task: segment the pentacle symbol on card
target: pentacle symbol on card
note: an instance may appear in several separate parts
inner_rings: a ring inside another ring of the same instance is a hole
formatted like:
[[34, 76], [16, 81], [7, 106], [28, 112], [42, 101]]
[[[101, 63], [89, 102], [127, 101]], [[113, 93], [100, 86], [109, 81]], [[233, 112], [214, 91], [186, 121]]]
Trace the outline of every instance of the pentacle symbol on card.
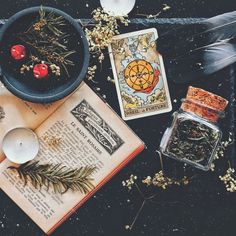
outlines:
[[1, 121], [1, 120], [5, 118], [5, 114], [4, 110], [0, 105], [0, 123]]
[[160, 71], [156, 69], [154, 69], [152, 65], [148, 62], [145, 60], [139, 59], [141, 60], [135, 60], [130, 62], [127, 66], [124, 71], [124, 74], [125, 80], [128, 86], [137, 92], [144, 93], [148, 94], [152, 92], [159, 80]]

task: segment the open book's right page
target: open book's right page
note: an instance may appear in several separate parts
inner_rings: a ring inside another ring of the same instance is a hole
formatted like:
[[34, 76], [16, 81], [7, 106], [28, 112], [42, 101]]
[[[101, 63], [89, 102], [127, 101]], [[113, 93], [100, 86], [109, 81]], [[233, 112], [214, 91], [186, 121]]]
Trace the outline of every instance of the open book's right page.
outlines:
[[[144, 144], [120, 118], [114, 111], [110, 108], [83, 82], [79, 89], [52, 115], [35, 131], [40, 139], [41, 150], [37, 158], [42, 163], [61, 163], [66, 166], [73, 168], [82, 166], [93, 165], [98, 168], [93, 175], [94, 181], [95, 189], [86, 195], [76, 192], [69, 191], [63, 195], [55, 194], [51, 189], [48, 193], [45, 189], [36, 190], [29, 184], [23, 187], [23, 183], [16, 174], [7, 169], [9, 163], [6, 159], [0, 166], [0, 187], [47, 233], [50, 233], [60, 224], [76, 209], [94, 193], [99, 188], [106, 182], [131, 159], [144, 149]], [[52, 135], [61, 138], [61, 142], [58, 146], [52, 147], [44, 140], [45, 135], [48, 136]]]

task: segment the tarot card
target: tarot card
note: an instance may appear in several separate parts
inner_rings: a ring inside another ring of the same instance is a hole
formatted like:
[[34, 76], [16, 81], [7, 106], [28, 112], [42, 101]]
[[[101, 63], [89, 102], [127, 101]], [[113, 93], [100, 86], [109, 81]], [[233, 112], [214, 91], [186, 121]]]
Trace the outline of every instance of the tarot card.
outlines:
[[154, 115], [171, 111], [172, 107], [162, 56], [156, 51], [156, 41], [158, 37], [157, 30], [154, 28], [115, 36], [109, 46], [109, 52], [119, 101], [122, 117], [125, 120], [129, 120]]

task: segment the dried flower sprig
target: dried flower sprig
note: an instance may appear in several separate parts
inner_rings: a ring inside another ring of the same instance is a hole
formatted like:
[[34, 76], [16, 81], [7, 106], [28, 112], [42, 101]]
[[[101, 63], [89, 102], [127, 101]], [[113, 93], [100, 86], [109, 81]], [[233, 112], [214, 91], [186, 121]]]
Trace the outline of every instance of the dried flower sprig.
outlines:
[[24, 182], [25, 186], [29, 180], [36, 189], [41, 189], [44, 185], [48, 191], [51, 186], [55, 193], [63, 194], [69, 190], [75, 191], [79, 191], [84, 194], [88, 193], [88, 192], [94, 188], [92, 181], [91, 174], [95, 171], [96, 167], [87, 166], [73, 169], [66, 167], [61, 164], [41, 164], [40, 165], [38, 161], [34, 162], [28, 162], [17, 167], [12, 166], [8, 168], [15, 171], [16, 171]]
[[[234, 142], [234, 134], [231, 132], [229, 132], [228, 139], [224, 141], [220, 141], [222, 142], [219, 144], [214, 157], [214, 161], [217, 160], [218, 160], [224, 157], [225, 153], [229, 146], [231, 146]], [[215, 163], [213, 162], [210, 169], [211, 171], [215, 171]]]
[[[229, 167], [226, 172], [225, 175], [221, 176], [220, 174], [219, 178], [225, 185], [227, 191], [232, 193], [235, 192], [236, 192], [236, 180], [235, 169], [231, 167], [230, 162], [229, 163]], [[225, 156], [225, 152], [229, 146], [233, 144], [235, 140], [234, 139], [234, 134], [231, 132], [229, 132], [229, 135], [228, 140], [224, 141], [222, 141], [218, 148], [215, 156], [215, 160], [217, 160]], [[214, 166], [212, 168], [214, 171]]]
[[94, 78], [96, 73], [97, 67], [98, 66], [95, 65], [88, 67], [88, 69], [87, 73], [86, 78], [91, 81], [95, 81], [93, 80]]
[[149, 19], [155, 19], [160, 16], [163, 12], [170, 10], [171, 8], [169, 5], [165, 4], [163, 4], [163, 7], [160, 11], [153, 15], [151, 13], [150, 15], [144, 14], [139, 14], [139, 13], [136, 15], [140, 16], [144, 16]]
[[181, 185], [185, 185], [189, 184], [189, 180], [186, 175], [181, 179], [178, 180], [173, 178], [170, 178], [164, 175], [163, 171], [162, 170], [158, 172], [153, 176], [155, 177], [148, 176], [144, 179], [142, 180], [142, 184], [143, 183], [148, 186], [152, 185], [158, 187], [162, 188], [163, 189], [167, 189], [167, 187], [170, 187], [174, 185], [180, 186]]
[[61, 74], [61, 68], [55, 64], [52, 64], [48, 67], [50, 67], [52, 73], [56, 76], [60, 76]]
[[112, 76], [108, 76], [107, 79], [107, 81], [112, 83], [115, 84], [115, 80], [110, 77]]
[[103, 55], [102, 50], [106, 49], [111, 42], [113, 37], [118, 34], [119, 34], [118, 27], [119, 29], [119, 22], [123, 23], [127, 27], [130, 22], [127, 16], [114, 16], [110, 15], [102, 9], [100, 8], [96, 8], [92, 13], [93, 20], [95, 21], [95, 26], [91, 29], [85, 28], [86, 35], [89, 42], [90, 50], [91, 52], [99, 55], [100, 60], [101, 62], [104, 58], [104, 53]]
[[[159, 155], [161, 168], [162, 170], [158, 172], [154, 175], [154, 177], [147, 176], [146, 178], [142, 180], [142, 183], [146, 185], [147, 186], [156, 186], [165, 190], [169, 187], [173, 186], [174, 185], [180, 186], [184, 185], [184, 186], [190, 183], [190, 179], [185, 176], [181, 179], [178, 180], [173, 178], [167, 177], [164, 172], [164, 167], [163, 162], [162, 155], [160, 151], [157, 151], [158, 155]], [[142, 191], [139, 186], [137, 182], [138, 177], [135, 175], [131, 174], [129, 178], [129, 179], [122, 181], [122, 186], [128, 189], [129, 191], [133, 189], [133, 187], [137, 190], [140, 196], [143, 200], [141, 205], [138, 210], [131, 224], [127, 225], [125, 225], [125, 229], [128, 230], [132, 230], [134, 226], [146, 203], [151, 202], [158, 203], [156, 204], [161, 204], [160, 202], [153, 200], [158, 196], [159, 192], [156, 193], [150, 196], [146, 196]]]
[[219, 159], [224, 156], [224, 152], [226, 151], [228, 147], [234, 143], [234, 136], [232, 132], [229, 132], [228, 140], [222, 141], [218, 147], [214, 158], [215, 160]]
[[59, 37], [61, 36], [65, 36], [65, 33], [61, 31], [61, 26], [66, 26], [66, 24], [64, 18], [61, 16], [57, 16], [52, 12], [51, 12], [48, 14], [47, 15], [42, 6], [41, 7], [39, 11], [40, 20], [34, 24], [33, 24], [32, 28], [33, 27], [35, 31], [43, 31], [45, 27], [47, 30], [52, 32], [53, 34], [54, 35]]
[[[133, 189], [133, 187], [137, 190], [140, 196], [143, 200], [131, 224], [127, 225], [125, 225], [125, 229], [128, 230], [132, 230], [135, 224], [145, 205], [149, 202], [154, 202], [158, 204], [162, 203], [154, 200], [158, 195], [158, 193], [156, 193], [150, 196], [145, 196], [145, 195], [140, 188], [137, 182], [137, 176], [132, 174], [132, 176], [131, 174], [128, 180], [122, 181], [122, 186], [128, 189], [129, 191]], [[182, 185], [186, 185], [190, 182], [186, 176], [184, 177], [180, 180], [175, 180], [164, 176], [164, 175], [163, 171], [159, 171], [152, 179], [150, 176], [145, 179], [141, 182], [148, 186], [152, 185], [155, 186], [160, 187], [163, 189], [165, 189], [174, 185], [178, 185], [178, 186]]]
[[131, 190], [133, 185], [134, 185], [136, 180], [137, 180], [137, 176], [136, 176], [132, 174], [131, 174], [129, 178], [129, 179], [122, 181], [122, 185], [123, 187], [127, 187], [128, 190]]
[[[101, 8], [97, 8], [92, 12], [92, 16], [93, 20], [95, 23], [92, 25], [85, 25], [85, 31], [89, 44], [89, 49], [91, 54], [93, 54], [93, 58], [97, 58], [99, 63], [102, 64], [102, 63], [105, 58], [105, 54], [104, 50], [107, 49], [112, 40], [112, 38], [116, 35], [120, 34], [119, 30], [119, 25], [120, 23], [126, 26], [130, 23], [128, 16], [114, 16], [110, 15], [102, 9]], [[96, 68], [92, 73], [89, 69], [87, 77], [88, 79], [93, 81], [93, 79], [95, 75], [97, 67]], [[90, 69], [91, 69], [95, 68], [91, 66]]]
[[55, 64], [53, 64], [50, 62], [45, 61], [41, 61], [38, 57], [31, 55], [29, 57], [30, 60], [21, 66], [20, 71], [21, 74], [26, 74], [24, 73], [28, 72], [33, 69], [34, 65], [38, 63], [40, 63], [48, 65], [51, 70], [52, 74], [54, 74], [56, 76], [60, 76], [61, 74], [61, 68]]
[[62, 138], [50, 135], [46, 135], [41, 138], [50, 146], [54, 146], [54, 147], [59, 145], [60, 143], [61, 145], [62, 139]]
[[219, 176], [220, 180], [224, 182], [227, 191], [233, 193], [231, 192], [236, 192], [236, 180], [235, 169], [231, 168], [230, 168], [225, 172], [227, 173], [223, 176]]
[[[63, 31], [63, 29], [66, 25], [65, 19], [61, 16], [57, 16], [52, 12], [46, 13], [42, 6], [39, 11], [39, 20], [31, 25], [25, 32], [19, 34], [19, 39], [30, 46], [32, 49], [30, 53], [39, 56], [33, 56], [34, 58], [38, 58], [38, 61], [42, 61], [49, 66], [53, 74], [59, 76], [61, 72], [61, 67], [63, 68], [67, 76], [69, 77], [67, 66], [74, 66], [74, 62], [68, 59], [71, 55], [75, 53], [76, 51], [68, 49], [64, 42], [68, 40], [69, 34]], [[30, 60], [30, 65], [23, 65], [20, 72], [23, 73], [28, 71], [31, 69], [31, 65], [34, 65], [37, 61]]]

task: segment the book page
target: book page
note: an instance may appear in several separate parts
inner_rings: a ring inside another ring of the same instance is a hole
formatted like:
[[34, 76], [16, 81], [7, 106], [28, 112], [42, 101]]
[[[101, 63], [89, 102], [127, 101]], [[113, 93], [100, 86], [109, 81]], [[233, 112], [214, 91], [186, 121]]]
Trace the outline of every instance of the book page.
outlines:
[[[8, 131], [14, 128], [19, 127], [27, 127], [31, 129], [35, 129], [61, 105], [65, 100], [61, 100], [52, 104], [44, 104], [46, 105], [32, 103], [24, 101], [18, 98], [12, 94], [5, 88], [0, 81], [0, 146], [1, 148], [3, 138]], [[5, 159], [3, 152], [0, 148], [0, 162]]]
[[[30, 184], [24, 187], [22, 182], [16, 174], [6, 169], [9, 164], [7, 159], [1, 164], [0, 171], [0, 186], [45, 232], [50, 233], [79, 206], [93, 194], [99, 188], [133, 157], [139, 153], [144, 148], [144, 144], [112, 110], [83, 82], [79, 89], [51, 116], [35, 131], [40, 139], [40, 151], [37, 159], [42, 163], [61, 163], [66, 166], [73, 168], [92, 165], [98, 167], [93, 174], [95, 189], [86, 195], [79, 192], [73, 192], [70, 190], [62, 195], [54, 193], [51, 189], [47, 192], [43, 187], [41, 190], [35, 190]], [[44, 139], [45, 135], [52, 135], [61, 138], [61, 143], [56, 146], [50, 146]]]

